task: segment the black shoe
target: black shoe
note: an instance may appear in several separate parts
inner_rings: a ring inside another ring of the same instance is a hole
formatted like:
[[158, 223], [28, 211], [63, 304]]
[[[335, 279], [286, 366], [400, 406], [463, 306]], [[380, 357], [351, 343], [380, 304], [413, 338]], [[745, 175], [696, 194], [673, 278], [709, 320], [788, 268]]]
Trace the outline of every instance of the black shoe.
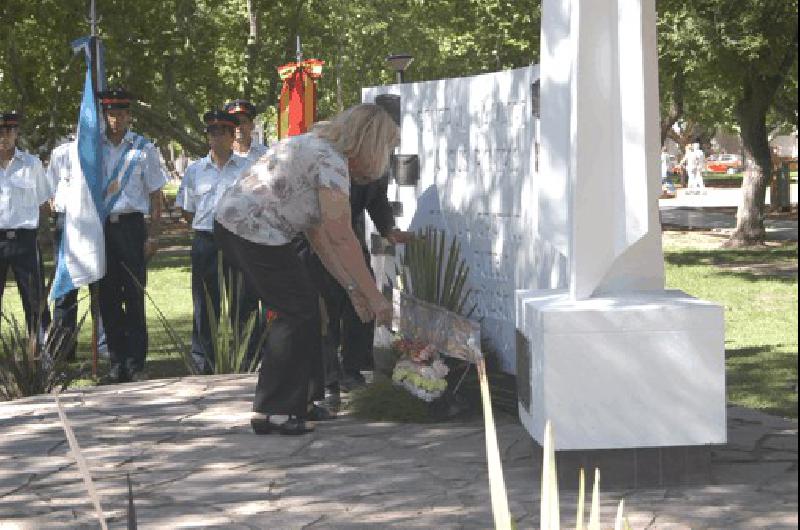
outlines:
[[336, 419], [337, 415], [335, 411], [330, 410], [326, 407], [314, 404], [308, 412], [306, 418], [311, 421], [328, 421]]
[[251, 426], [253, 430], [256, 435], [264, 435], [269, 434], [278, 430], [280, 426], [273, 423], [269, 421], [269, 416], [263, 418], [254, 417], [250, 419]]
[[290, 415], [287, 421], [280, 425], [280, 433], [283, 435], [302, 435], [313, 431], [314, 427], [306, 423], [305, 419], [294, 415]]

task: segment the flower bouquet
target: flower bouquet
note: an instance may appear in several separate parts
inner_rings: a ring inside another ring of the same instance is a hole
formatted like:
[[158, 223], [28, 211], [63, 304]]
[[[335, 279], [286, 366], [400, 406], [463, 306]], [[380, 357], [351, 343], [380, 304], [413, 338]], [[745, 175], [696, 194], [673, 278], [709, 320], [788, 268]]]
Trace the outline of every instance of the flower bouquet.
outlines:
[[440, 354], [435, 346], [423, 342], [404, 339], [394, 341], [392, 347], [400, 356], [393, 370], [392, 379], [395, 385], [402, 387], [414, 396], [426, 402], [431, 402], [442, 395], [447, 387], [446, 376], [450, 370], [443, 361]]

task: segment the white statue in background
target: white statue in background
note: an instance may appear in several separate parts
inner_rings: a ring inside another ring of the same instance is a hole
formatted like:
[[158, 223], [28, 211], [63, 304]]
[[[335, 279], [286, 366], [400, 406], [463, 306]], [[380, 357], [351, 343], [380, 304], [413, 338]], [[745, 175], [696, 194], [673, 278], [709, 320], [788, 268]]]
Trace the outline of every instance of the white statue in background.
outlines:
[[705, 188], [702, 174], [705, 166], [705, 156], [698, 142], [692, 144], [687, 144], [685, 154], [681, 163], [686, 169], [688, 181], [687, 186], [691, 193], [700, 192]]

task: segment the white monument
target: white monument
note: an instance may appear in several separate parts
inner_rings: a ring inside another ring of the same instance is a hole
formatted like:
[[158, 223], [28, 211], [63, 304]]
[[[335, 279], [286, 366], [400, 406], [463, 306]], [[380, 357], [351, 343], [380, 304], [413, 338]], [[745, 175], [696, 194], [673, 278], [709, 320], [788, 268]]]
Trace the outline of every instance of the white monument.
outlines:
[[[387, 93], [401, 96], [401, 153], [419, 155], [420, 175], [415, 185], [390, 185], [390, 198], [403, 204], [397, 227], [409, 230], [434, 225], [459, 238], [468, 265], [481, 331], [506, 371], [517, 374], [521, 420], [533, 437], [541, 442], [547, 418], [553, 422], [558, 450], [682, 446], [725, 443], [724, 329], [722, 308], [664, 288], [664, 270], [657, 199], [660, 193], [657, 61], [654, 0], [543, 0], [541, 65], [471, 77], [367, 88], [361, 94], [365, 102]], [[392, 256], [373, 259], [377, 279], [395, 275]]]
[[565, 290], [517, 290], [517, 327], [520, 332], [517, 366], [521, 419], [534, 438], [541, 442], [547, 418], [553, 422], [558, 450], [684, 446], [725, 443], [726, 437], [723, 308], [676, 291], [665, 291], [657, 199], [660, 194], [656, 22], [654, 0], [544, 0], [541, 47], [541, 159], [538, 195], [539, 207], [538, 234], [568, 259], [569, 284]]

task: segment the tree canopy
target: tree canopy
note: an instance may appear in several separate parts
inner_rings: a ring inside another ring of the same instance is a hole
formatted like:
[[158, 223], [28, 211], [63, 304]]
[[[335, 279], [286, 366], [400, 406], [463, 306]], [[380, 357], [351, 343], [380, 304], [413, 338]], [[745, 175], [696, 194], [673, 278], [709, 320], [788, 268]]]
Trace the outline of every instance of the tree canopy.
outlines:
[[[96, 4], [101, 20], [99, 33], [106, 47], [106, 69], [109, 83], [125, 85], [141, 100], [136, 110], [137, 128], [163, 144], [174, 140], [195, 156], [203, 152], [201, 113], [236, 97], [247, 96], [272, 117], [280, 88], [276, 67], [295, 58], [295, 35], [301, 36], [304, 56], [322, 59], [326, 64], [319, 88], [321, 117], [360, 100], [360, 87], [393, 82], [394, 74], [386, 68], [385, 57], [391, 53], [408, 52], [416, 57], [407, 77], [417, 80], [466, 75], [522, 66], [538, 61], [539, 1], [470, 0], [466, 2], [409, 0], [299, 0], [278, 2], [258, 0], [97, 0]], [[76, 120], [84, 69], [81, 58], [74, 58], [68, 43], [88, 33], [88, 0], [6, 0], [0, 8], [0, 15], [9, 31], [0, 32], [0, 107], [21, 109], [26, 115], [22, 137], [27, 147], [46, 155], [58, 139], [70, 131]]]
[[[237, 97], [247, 96], [266, 112], [268, 129], [274, 127], [275, 104], [281, 87], [275, 68], [295, 58], [295, 35], [300, 35], [305, 56], [323, 59], [326, 64], [319, 87], [321, 117], [360, 100], [360, 87], [394, 82], [384, 60], [388, 53], [409, 52], [415, 57], [406, 79], [423, 80], [475, 74], [538, 63], [541, 4], [540, 0], [359, 0], [96, 0], [100, 21], [100, 35], [107, 49], [106, 64], [109, 83], [126, 85], [141, 101], [135, 113], [137, 128], [164, 145], [173, 140], [194, 156], [205, 151], [200, 117], [204, 111]], [[745, 92], [771, 95], [766, 104], [767, 127], [797, 128], [797, 0], [657, 0], [663, 136], [677, 120], [688, 120], [704, 131], [720, 126], [740, 131]], [[75, 125], [84, 68], [81, 58], [73, 56], [69, 42], [88, 33], [88, 0], [6, 0], [0, 4], [0, 15], [7, 30], [0, 34], [0, 107], [21, 109], [26, 115], [22, 137], [27, 147], [44, 155]]]

